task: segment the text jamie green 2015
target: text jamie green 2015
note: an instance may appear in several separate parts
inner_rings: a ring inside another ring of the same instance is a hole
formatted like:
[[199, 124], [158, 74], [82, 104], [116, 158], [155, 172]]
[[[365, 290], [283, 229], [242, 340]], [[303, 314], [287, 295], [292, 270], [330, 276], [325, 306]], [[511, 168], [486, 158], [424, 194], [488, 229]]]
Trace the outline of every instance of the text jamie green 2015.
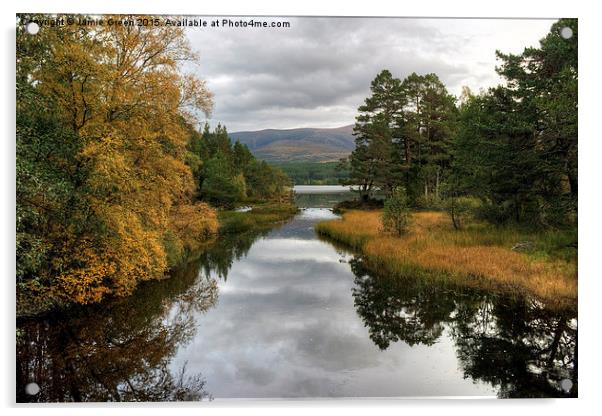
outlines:
[[158, 17], [153, 16], [132, 18], [128, 17], [120, 18], [103, 18], [63, 16], [58, 16], [52, 19], [31, 20], [41, 26], [53, 27], [60, 26], [157, 26], [188, 27], [211, 28], [290, 28], [292, 24], [288, 21], [274, 20], [260, 20], [251, 18], [247, 19], [241, 18], [234, 19], [230, 18], [184, 18], [178, 19]]

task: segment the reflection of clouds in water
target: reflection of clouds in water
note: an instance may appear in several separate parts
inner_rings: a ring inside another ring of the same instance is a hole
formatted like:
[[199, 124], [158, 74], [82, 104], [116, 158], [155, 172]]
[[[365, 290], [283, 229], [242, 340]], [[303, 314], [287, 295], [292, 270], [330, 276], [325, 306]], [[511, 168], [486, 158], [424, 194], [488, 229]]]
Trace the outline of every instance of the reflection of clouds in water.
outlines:
[[272, 368], [261, 366], [254, 365], [253, 362], [245, 360], [236, 363], [236, 378], [239, 379], [251, 381], [254, 384], [260, 386], [265, 386], [271, 383], [275, 380], [276, 376]]
[[[262, 263], [300, 262], [300, 261], [329, 263], [334, 261], [338, 261], [339, 256], [333, 247], [316, 240], [288, 239], [279, 239], [263, 239], [256, 242], [248, 256], [252, 260], [254, 259]], [[307, 266], [307, 264], [300, 264], [296, 266]]]
[[[295, 288], [300, 291], [305, 288], [307, 292], [324, 299], [327, 293], [335, 293], [348, 297], [349, 284], [349, 266], [338, 261], [342, 257], [329, 246], [314, 241], [311, 245], [305, 245], [311, 249], [310, 255], [299, 250], [293, 250], [288, 254], [271, 248], [269, 243], [264, 246], [261, 241], [257, 243], [275, 252], [276, 261], [266, 253], [256, 251], [254, 246], [243, 262], [234, 264], [228, 276], [228, 284], [221, 284], [220, 293], [248, 292], [270, 294], [280, 293], [288, 289]], [[278, 303], [278, 299], [274, 297], [269, 301]], [[303, 245], [304, 240], [298, 240], [299, 245]], [[285, 244], [294, 249], [295, 245]]]
[[[459, 373], [452, 343], [443, 339], [438, 353], [433, 356], [424, 348], [411, 348], [403, 343], [397, 343], [386, 351], [380, 351], [371, 340], [367, 329], [357, 315], [351, 294], [354, 276], [349, 264], [339, 262], [341, 255], [330, 245], [315, 239], [298, 239], [299, 231], [316, 224], [315, 218], [334, 216], [329, 210], [312, 210], [307, 217], [301, 212], [293, 222], [254, 243], [247, 256], [233, 263], [226, 282], [220, 282], [219, 304], [205, 315], [197, 317], [198, 333], [188, 346], [182, 347], [172, 365], [176, 366], [187, 360], [190, 370], [202, 371], [208, 381], [207, 386], [215, 397], [389, 396], [431, 394], [492, 394], [491, 390], [463, 379]], [[441, 377], [441, 382], [433, 387], [434, 376]], [[289, 232], [292, 238], [285, 238]], [[424, 356], [429, 360], [425, 365]]]
[[[339, 218], [339, 216], [333, 213], [331, 209], [327, 208], [301, 208], [299, 212], [293, 221], [285, 226], [273, 231], [267, 239], [273, 239], [284, 238], [296, 240], [316, 240], [316, 234], [314, 228], [315, 224], [321, 221]], [[298, 200], [296, 204], [300, 204]]]
[[307, 219], [311, 220], [314, 219], [318, 220], [322, 220], [335, 219], [340, 217], [333, 213], [331, 209], [319, 208], [302, 208], [298, 219], [303, 220]]
[[[330, 244], [316, 240], [312, 227], [316, 220], [303, 219], [303, 215], [261, 239], [259, 234], [240, 236], [234, 241], [223, 239], [205, 256], [168, 279], [144, 285], [130, 298], [73, 310], [66, 316], [23, 323], [18, 341], [17, 400], [200, 400], [209, 391], [219, 397], [286, 397], [466, 395], [496, 394], [502, 397], [556, 396], [577, 395], [576, 355], [577, 321], [574, 314], [546, 310], [542, 304], [431, 285], [423, 285], [419, 279], [382, 279], [367, 273], [360, 259], [345, 260], [351, 255], [337, 252]], [[34, 378], [43, 388], [36, 398], [24, 397], [23, 387]], [[205, 279], [206, 273], [218, 267], [228, 279]], [[568, 379], [575, 386], [568, 394], [561, 389]], [[199, 272], [199, 261], [206, 269]]]

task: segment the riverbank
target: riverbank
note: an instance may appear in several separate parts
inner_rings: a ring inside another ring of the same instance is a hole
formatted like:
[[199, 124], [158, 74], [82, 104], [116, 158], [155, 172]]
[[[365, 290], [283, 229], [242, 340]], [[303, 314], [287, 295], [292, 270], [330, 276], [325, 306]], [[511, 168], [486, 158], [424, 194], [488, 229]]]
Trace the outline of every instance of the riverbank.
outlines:
[[509, 227], [505, 228], [491, 226], [484, 224], [471, 224], [462, 230], [455, 230], [448, 216], [440, 212], [417, 212], [412, 215], [411, 225], [408, 233], [401, 237], [394, 237], [382, 231], [380, 220], [381, 211], [347, 211], [341, 219], [322, 222], [315, 227], [318, 234], [349, 246], [363, 255], [366, 266], [377, 273], [391, 275], [397, 277], [416, 276], [500, 292], [521, 294], [527, 292], [552, 306], [561, 307], [576, 305], [577, 295], [577, 263], [576, 232], [552, 231], [531, 232]]
[[263, 228], [272, 226], [276, 223], [286, 221], [296, 214], [298, 210], [297, 206], [293, 204], [264, 203], [260, 204], [252, 205], [250, 210], [244, 212], [228, 210], [218, 212], [219, 228], [219, 234], [241, 233], [259, 228]]
[[[260, 203], [252, 205], [251, 210], [246, 212], [226, 211], [218, 211], [219, 230], [218, 234], [198, 245], [197, 250], [188, 253], [178, 260], [177, 264], [164, 274], [150, 280], [162, 280], [169, 277], [173, 273], [178, 273], [190, 263], [197, 260], [207, 249], [216, 243], [220, 235], [240, 233], [255, 230], [265, 230], [289, 219], [297, 213], [297, 207], [293, 204]], [[41, 316], [55, 310], [63, 310], [77, 303], [69, 302], [62, 297], [56, 296], [52, 292], [50, 295], [40, 290], [34, 291], [17, 290], [16, 315], [21, 318]], [[115, 296], [118, 297], [136, 296], [135, 292], [126, 296]], [[108, 295], [107, 299], [114, 298]]]

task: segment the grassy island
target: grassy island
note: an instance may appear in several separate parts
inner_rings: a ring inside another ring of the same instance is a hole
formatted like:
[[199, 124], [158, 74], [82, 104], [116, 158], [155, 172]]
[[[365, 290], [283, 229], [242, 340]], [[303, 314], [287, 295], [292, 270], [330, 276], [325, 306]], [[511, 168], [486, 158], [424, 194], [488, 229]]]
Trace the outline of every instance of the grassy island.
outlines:
[[575, 303], [577, 296], [577, 263], [576, 232], [567, 230], [528, 231], [517, 227], [497, 227], [477, 222], [467, 225], [463, 230], [455, 230], [451, 221], [445, 213], [430, 211], [412, 213], [408, 233], [398, 238], [381, 230], [381, 211], [347, 211], [341, 219], [326, 221], [317, 225], [316, 229], [319, 234], [346, 245], [363, 255], [367, 267], [377, 273], [391, 275], [395, 277], [416, 276], [432, 279], [446, 280], [463, 285], [511, 293], [528, 293], [548, 303], [559, 307]]

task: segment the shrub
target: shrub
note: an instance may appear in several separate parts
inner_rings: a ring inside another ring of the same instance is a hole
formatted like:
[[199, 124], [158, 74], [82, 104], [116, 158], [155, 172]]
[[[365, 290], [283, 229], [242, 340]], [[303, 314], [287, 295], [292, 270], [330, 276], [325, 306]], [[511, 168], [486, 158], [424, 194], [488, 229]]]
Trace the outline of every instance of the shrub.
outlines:
[[475, 214], [475, 218], [485, 221], [491, 224], [497, 225], [501, 225], [510, 222], [512, 215], [511, 210], [508, 205], [502, 202], [497, 204], [487, 201], [482, 204], [476, 209]]
[[381, 220], [384, 230], [400, 236], [406, 232], [409, 224], [409, 214], [410, 216], [409, 204], [405, 189], [401, 188], [396, 188], [391, 195], [385, 200], [383, 212]]
[[422, 195], [418, 196], [415, 200], [415, 207], [420, 210], [442, 210], [442, 199], [433, 194], [431, 194], [427, 196]]
[[444, 201], [444, 205], [445, 209], [450, 216], [455, 229], [461, 229], [468, 221], [474, 217], [476, 212], [481, 205], [480, 201], [476, 198], [472, 197], [450, 197]]

